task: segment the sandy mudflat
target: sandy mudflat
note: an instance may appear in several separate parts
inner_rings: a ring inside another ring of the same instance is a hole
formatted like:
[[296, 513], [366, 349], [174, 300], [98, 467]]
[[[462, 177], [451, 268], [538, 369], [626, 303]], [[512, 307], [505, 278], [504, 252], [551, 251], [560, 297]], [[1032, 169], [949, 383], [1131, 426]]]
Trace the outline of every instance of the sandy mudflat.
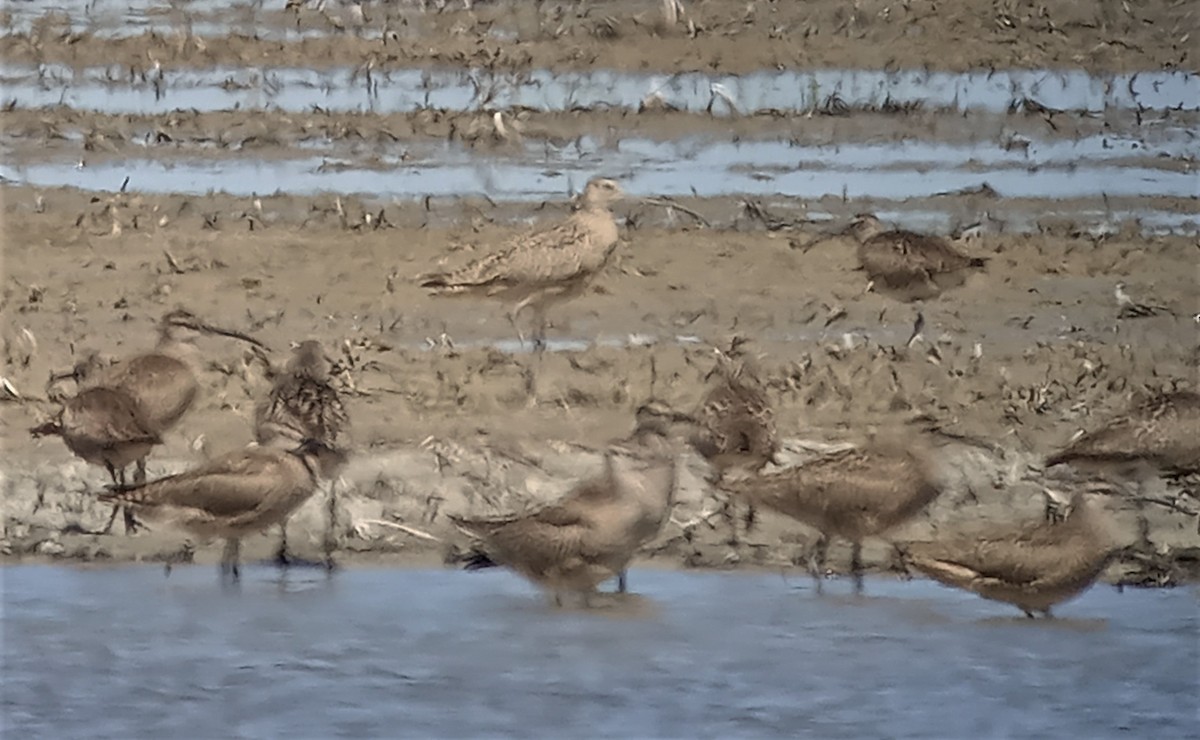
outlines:
[[[108, 518], [89, 495], [106, 477], [72, 458], [58, 440], [32, 441], [24, 430], [50, 413], [45, 378], [89, 349], [117, 356], [152, 346], [155, 319], [176, 305], [263, 338], [281, 359], [291, 341], [318, 337], [340, 358], [354, 426], [355, 459], [345, 474], [340, 522], [343, 561], [436, 562], [457, 540], [443, 514], [508, 509], [552, 497], [599, 464], [595, 448], [630, 429], [632, 409], [652, 394], [687, 408], [700, 397], [716, 345], [736, 333], [754, 338], [791, 451], [907, 424], [937, 428], [947, 494], [896, 538], [1040, 517], [1043, 499], [1014, 472], [1150, 391], [1196, 387], [1200, 347], [1195, 193], [1171, 184], [1194, 173], [1196, 111], [1120, 107], [1090, 112], [840, 108], [824, 94], [805, 109], [728, 116], [639, 106], [503, 111], [521, 137], [501, 136], [487, 101], [452, 110], [288, 110], [279, 105], [191, 111], [183, 86], [181, 110], [105, 111], [103, 95], [51, 105], [12, 104], [3, 114], [6, 164], [21, 169], [4, 187], [4, 376], [23, 397], [3, 401], [4, 549], [7, 558], [159, 559], [178, 549], [183, 537], [163, 526], [133, 537], [88, 534]], [[369, 68], [380, 76], [409, 68], [744, 73], [782, 69], [1046, 69], [1097, 74], [1186, 70], [1195, 4], [1163, 2], [1090, 6], [970, 3], [694, 2], [677, 28], [662, 28], [656, 3], [600, 2], [558, 13], [479, 2], [474, 13], [365, 6], [370, 19], [360, 31], [305, 8], [298, 16], [270, 7], [253, 17], [197, 10], [192, 36], [174, 10], [153, 16], [158, 29], [130, 35], [112, 18], [67, 28], [61, 18], [16, 16], [0, 47], [21, 72], [25, 91], [64, 85], [80, 70], [110, 68], [112, 92], [127, 84], [154, 101], [154, 62], [175, 74], [229, 69], [230, 83], [264, 67]], [[891, 163], [911, 182], [984, 169], [978, 182], [1013, 182], [1012, 190], [982, 188], [858, 199], [833, 186], [813, 198], [769, 192], [784, 168], [733, 161], [709, 179], [760, 185], [761, 191], [676, 194], [687, 212], [631, 202], [619, 206], [625, 243], [592, 293], [552, 315], [555, 348], [539, 362], [519, 351], [509, 324], [495, 305], [429, 299], [410, 280], [415, 274], [476, 256], [529, 222], [561, 217], [566, 204], [543, 184], [504, 181], [505, 168], [524, 167], [557, 184], [563, 170], [633, 177], [661, 164], [658, 149], [621, 147], [628, 138], [674, 146], [783, 142], [800, 148], [785, 168], [877, 174], [859, 159], [841, 168], [838, 158], [918, 144], [931, 163]], [[850, 243], [829, 233], [862, 209], [934, 217], [942, 232], [984, 217], [988, 229], [966, 249], [989, 258], [988, 270], [958, 290], [918, 307], [867, 291]], [[814, 532], [770, 514], [740, 543], [732, 544], [694, 459], [673, 521], [645, 555], [661, 565], [771, 567], [800, 563]], [[252, 404], [267, 390], [261, 369], [238, 345], [206, 340], [205, 395], [152, 459], [152, 473], [173, 470], [249, 442]], [[1149, 536], [1109, 576], [1160, 583], [1194, 576], [1200, 548], [1195, 483], [1153, 482], [1143, 492], [1160, 502], [1121, 515], [1132, 531], [1143, 516]], [[349, 166], [363, 175], [346, 187], [309, 193], [269, 167], [311, 155], [325, 174]], [[465, 192], [420, 197], [451, 155], [487, 174]], [[1156, 318], [1118, 321], [1113, 289], [1119, 279], [1139, 298], [1171, 309]], [[313, 549], [323, 504], [315, 499], [295, 518], [293, 541]], [[878, 541], [865, 552], [870, 566], [887, 567], [891, 550]], [[927, 319], [923, 342], [904, 347], [918, 309]], [[23, 184], [42, 165], [56, 166], [54, 185]], [[249, 175], [267, 178], [251, 196], [238, 180]], [[217, 174], [185, 188], [185, 169]], [[267, 553], [266, 538], [251, 543], [250, 555]], [[377, 522], [396, 522], [431, 539]]]

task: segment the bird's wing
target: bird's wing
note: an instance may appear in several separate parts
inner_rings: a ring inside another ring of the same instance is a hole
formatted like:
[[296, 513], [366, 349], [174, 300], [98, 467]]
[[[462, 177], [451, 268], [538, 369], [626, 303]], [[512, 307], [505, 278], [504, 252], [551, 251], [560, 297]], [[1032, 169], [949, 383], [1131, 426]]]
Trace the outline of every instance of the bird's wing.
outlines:
[[231, 517], [253, 511], [265, 499], [273, 495], [284, 485], [285, 476], [278, 453], [243, 451], [219, 458], [190, 471], [138, 485], [117, 488], [100, 498], [148, 507], [169, 506], [200, 509], [214, 516]]
[[72, 434], [85, 437], [102, 447], [120, 443], [141, 442], [156, 444], [161, 442], [160, 436], [150, 428], [143, 418], [135, 401], [126, 394], [116, 390], [105, 388], [92, 388], [84, 391], [67, 402]]
[[553, 283], [568, 280], [585, 272], [585, 264], [593, 238], [591, 232], [576, 220], [569, 220], [550, 228], [525, 234], [509, 241], [505, 246], [458, 269], [439, 275], [423, 276], [422, 285], [426, 287], [451, 289], [455, 288], [494, 287], [498, 289], [514, 285]]

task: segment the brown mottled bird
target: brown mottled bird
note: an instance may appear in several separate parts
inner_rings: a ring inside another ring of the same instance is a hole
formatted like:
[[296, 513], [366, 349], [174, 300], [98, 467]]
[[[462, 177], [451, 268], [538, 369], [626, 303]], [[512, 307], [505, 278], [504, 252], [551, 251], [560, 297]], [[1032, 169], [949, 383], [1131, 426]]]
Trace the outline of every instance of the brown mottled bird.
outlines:
[[885, 230], [879, 220], [871, 214], [859, 214], [847, 230], [859, 242], [858, 259], [874, 286], [900, 300], [910, 301], [936, 297], [946, 290], [961, 286], [971, 272], [985, 266], [987, 259], [970, 257], [961, 253], [945, 239], [904, 230]]
[[[744, 346], [748, 340], [735, 335], [728, 351], [716, 350], [717, 362], [706, 378], [713, 383], [691, 415], [668, 411], [672, 428], [682, 433], [686, 440], [713, 468], [717, 478], [711, 482], [719, 488], [731, 472], [755, 473], [774, 460], [779, 451], [779, 442], [773, 409], [767, 397], [765, 385]], [[747, 527], [752, 526], [755, 517], [754, 506], [750, 504], [745, 519]], [[726, 511], [734, 538], [737, 534], [737, 527], [731, 512]]]
[[1093, 467], [1124, 468], [1147, 464], [1169, 472], [1182, 473], [1200, 472], [1200, 394], [1190, 391], [1174, 391], [1167, 393], [1160, 393], [1136, 404], [1125, 413], [1110, 420], [1106, 424], [1083, 434], [1046, 459], [1047, 466], [1065, 463], [1086, 468]]
[[225, 454], [186, 472], [131, 486], [118, 485], [100, 496], [103, 500], [134, 507], [149, 517], [168, 521], [202, 538], [223, 537], [227, 540], [222, 560], [222, 572], [237, 578], [240, 538], [283, 521], [313, 493], [321, 477], [344, 461], [344, 455], [317, 440], [307, 439], [291, 450], [256, 447]]
[[1078, 595], [1091, 586], [1121, 549], [1112, 521], [1101, 502], [1107, 494], [1093, 490], [1080, 490], [1071, 495], [1064, 521], [1055, 523], [1045, 522], [977, 536], [957, 538], [939, 542], [909, 543], [898, 547], [907, 564], [944, 584], [974, 592], [985, 598], [1014, 604], [1032, 619], [1037, 611], [1051, 618], [1051, 606]]
[[563, 592], [581, 593], [586, 604], [599, 583], [623, 573], [639, 548], [657, 535], [672, 506], [676, 484], [676, 464], [674, 458], [665, 460], [653, 454], [643, 457], [622, 455], [611, 449], [606, 455], [604, 473], [584, 481], [558, 501], [529, 512], [491, 518], [471, 519], [451, 516], [453, 523], [479, 543], [465, 566], [469, 571], [499, 565], [511, 568], [554, 594], [555, 603], [561, 606]]
[[[307, 340], [298, 345], [286, 366], [276, 375], [269, 395], [257, 405], [255, 412], [255, 439], [262, 446], [294, 446], [305, 439], [315, 439], [333, 448], [341, 447], [349, 419], [340, 395], [330, 382], [331, 363], [319, 341]], [[289, 565], [293, 561], [287, 554], [286, 519], [280, 522], [282, 535], [276, 558], [280, 565]], [[331, 482], [328, 500], [329, 525], [332, 529], [336, 503], [334, 487]], [[332, 532], [326, 532], [326, 565], [331, 565]]]
[[545, 345], [546, 309], [553, 304], [569, 300], [582, 294], [608, 262], [618, 243], [619, 232], [611, 210], [611, 205], [624, 196], [620, 186], [612, 179], [592, 178], [578, 199], [578, 207], [567, 219], [555, 225], [525, 233], [510, 240], [497, 250], [452, 271], [420, 275], [417, 279], [420, 286], [431, 290], [434, 295], [468, 295], [494, 298], [512, 306], [508, 316], [515, 328], [520, 312], [529, 307], [536, 317], [535, 346], [543, 349]]
[[[261, 342], [245, 334], [206, 323], [187, 310], [175, 309], [165, 314], [159, 324], [159, 336], [154, 351], [121, 359], [106, 368], [94, 362], [76, 366], [75, 375], [83, 386], [117, 388], [128, 394], [138, 403], [147, 422], [159, 433], [165, 432], [174, 426], [190, 409], [198, 393], [199, 350], [193, 342], [204, 333], [232, 337], [264, 349]], [[139, 476], [144, 479], [144, 461], [139, 466]]]
[[268, 444], [281, 437], [294, 443], [306, 438], [317, 439], [331, 446], [337, 446], [349, 425], [349, 419], [339, 393], [330, 383], [330, 362], [318, 340], [308, 340], [297, 345], [288, 363], [274, 379], [270, 394], [255, 408], [255, 438], [261, 444]]
[[747, 340], [743, 337], [733, 337], [728, 352], [717, 351], [717, 363], [705, 380], [717, 378], [693, 414], [699, 425], [688, 441], [713, 466], [722, 478], [727, 471], [736, 469], [756, 472], [775, 459], [779, 445], [774, 413], [766, 393], [766, 388], [744, 347]]
[[[55, 419], [30, 429], [30, 433], [35, 437], [46, 435], [58, 435], [73, 453], [88, 463], [105, 466], [115, 485], [125, 485], [125, 469], [135, 461], [143, 464], [152, 447], [162, 442], [158, 432], [145, 420], [137, 403], [126, 393], [118, 389], [98, 387], [84, 389], [74, 396], [63, 400], [61, 408]], [[102, 532], [110, 531], [118, 510], [123, 509], [126, 533], [134, 532], [137, 526], [129, 507], [114, 506], [113, 513]]]
[[749, 502], [765, 506], [817, 529], [821, 535], [810, 555], [809, 568], [819, 590], [829, 537], [838, 536], [853, 543], [851, 569], [857, 590], [862, 591], [861, 560], [861, 541], [867, 537], [879, 535], [911, 518], [937, 497], [941, 491], [935, 481], [926, 453], [922, 450], [885, 443], [872, 443], [868, 446], [833, 453], [806, 464], [751, 476], [726, 483], [725, 490]]

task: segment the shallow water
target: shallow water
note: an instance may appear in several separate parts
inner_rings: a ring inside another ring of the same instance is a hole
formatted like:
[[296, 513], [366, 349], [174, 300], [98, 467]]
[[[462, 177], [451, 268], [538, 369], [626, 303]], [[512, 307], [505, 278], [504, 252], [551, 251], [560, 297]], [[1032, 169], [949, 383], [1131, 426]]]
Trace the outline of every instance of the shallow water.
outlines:
[[640, 195], [718, 197], [732, 195], [800, 197], [814, 200], [827, 196], [900, 200], [948, 195], [989, 185], [1001, 198], [1192, 197], [1197, 194], [1197, 174], [1149, 166], [1119, 166], [1081, 159], [1060, 165], [1010, 162], [990, 163], [965, 157], [955, 165], [902, 159], [894, 152], [870, 166], [808, 159], [773, 141], [777, 159], [768, 164], [756, 161], [755, 146], [715, 143], [696, 148], [690, 158], [668, 160], [633, 154], [582, 152], [575, 156], [516, 159], [481, 156], [465, 157], [450, 150], [428, 161], [404, 162], [392, 156], [358, 160], [318, 156], [290, 159], [219, 158], [123, 159], [91, 163], [45, 160], [0, 169], [5, 178], [40, 187], [73, 186], [88, 190], [115, 190], [128, 174], [130, 189], [143, 192], [258, 194], [278, 192], [309, 194], [321, 192], [358, 193], [386, 197], [415, 198], [484, 193], [501, 200], [545, 199], [579, 187], [599, 169], [620, 178], [629, 192]]
[[961, 73], [862, 70], [764, 71], [740, 75], [710, 75], [702, 73], [651, 74], [604, 71], [573, 72], [542, 70], [510, 74], [444, 69], [399, 69], [364, 75], [353, 69], [318, 70], [278, 67], [163, 70], [157, 84], [153, 73], [130, 84], [128, 68], [45, 65], [0, 65], [5, 101], [27, 108], [60, 105], [109, 113], [161, 113], [179, 109], [206, 111], [253, 107], [305, 112], [315, 107], [329, 111], [408, 112], [429, 107], [456, 111], [525, 108], [546, 111], [605, 108], [637, 109], [651, 97], [680, 110], [726, 116], [770, 111], [801, 112], [817, 110], [835, 98], [850, 108], [876, 108], [888, 103], [901, 106], [919, 103], [924, 109], [1005, 112], [1025, 97], [1051, 108], [1072, 111], [1200, 109], [1200, 74], [1170, 71], [1098, 76], [1078, 71], [1025, 70]]
[[1158, 591], [1095, 589], [1060, 609], [1059, 621], [1029, 622], [1011, 608], [921, 581], [868, 580], [866, 598], [851, 597], [846, 582], [830, 582], [825, 597], [815, 597], [805, 579], [784, 580], [776, 575], [634, 570], [629, 585], [643, 596], [591, 612], [552, 610], [533, 588], [507, 573], [365, 569], [324, 575], [248, 568], [240, 588], [222, 588], [213, 567], [183, 568], [166, 579], [156, 566], [93, 570], [19, 565], [1, 570], [4, 596], [4, 725], [11, 736], [216, 737], [420, 736], [839, 737], [1181, 737], [1195, 730], [1198, 654], [1196, 592], [1189, 589]]

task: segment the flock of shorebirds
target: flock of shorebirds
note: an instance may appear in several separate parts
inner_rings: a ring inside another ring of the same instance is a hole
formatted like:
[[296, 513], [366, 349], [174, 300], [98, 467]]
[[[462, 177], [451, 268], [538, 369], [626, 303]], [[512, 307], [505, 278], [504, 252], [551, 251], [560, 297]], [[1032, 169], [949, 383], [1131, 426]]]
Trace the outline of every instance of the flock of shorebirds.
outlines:
[[[942, 493], [929, 448], [922, 439], [876, 437], [796, 466], [779, 465], [780, 445], [772, 408], [752, 358], [738, 339], [717, 353], [706, 394], [696, 409], [681, 411], [653, 398], [637, 409], [633, 434], [606, 447], [602, 473], [579, 483], [559, 501], [531, 510], [493, 518], [451, 517], [472, 542], [464, 567], [507, 566], [547, 589], [559, 605], [568, 594], [588, 602], [601, 583], [615, 577], [623, 593], [627, 567], [639, 549], [655, 538], [674, 505], [679, 455], [690, 449], [710, 464], [712, 485], [726, 495], [729, 526], [752, 528], [756, 507], [764, 507], [807, 524], [821, 533], [810, 551], [809, 570], [820, 590], [828, 542], [837, 536], [853, 545], [850, 566], [857, 591], [862, 589], [860, 550], [864, 539], [883, 536], [921, 511]], [[198, 393], [196, 337], [222, 334], [267, 349], [251, 336], [209, 324], [181, 308], [163, 316], [155, 349], [106, 366], [91, 356], [51, 382], [71, 377], [78, 385], [74, 396], [62, 398], [58, 416], [31, 429], [34, 435], [57, 435], [80, 459], [107, 468], [113, 483], [99, 498], [115, 505], [106, 532], [122, 508], [127, 532], [139, 527], [138, 516], [168, 521], [201, 538], [225, 537], [222, 572], [236, 579], [240, 537], [279, 525], [283, 532], [277, 557], [287, 564], [286, 519], [325, 482], [330, 482], [330, 517], [334, 511], [332, 484], [346, 460], [348, 416], [330, 377], [330, 361], [318, 341], [300, 342], [286, 366], [270, 369], [274, 385], [254, 410], [255, 446], [216, 458], [180, 474], [146, 481], [145, 458], [194, 403]], [[1031, 617], [1091, 586], [1123, 546], [1110, 517], [1119, 485], [1077, 485], [1069, 495], [1044, 487], [1061, 515], [1037, 524], [978, 536], [893, 544], [905, 564], [947, 584], [1015, 605]], [[613, 179], [591, 179], [564, 221], [519, 235], [498, 249], [457, 269], [416, 277], [434, 295], [484, 296], [504, 302], [514, 329], [526, 309], [534, 314], [534, 346], [544, 350], [547, 307], [583, 293], [611, 258], [620, 237], [611, 206], [624, 195]], [[1179, 390], [1136, 405], [1126, 414], [1078, 437], [1045, 460], [1045, 468], [1065, 464], [1085, 473], [1097, 467], [1135, 481], [1149, 472], [1200, 472], [1200, 394]], [[935, 297], [985, 266], [943, 238], [884, 228], [874, 216], [862, 215], [845, 232], [859, 240], [859, 259], [873, 286], [907, 300]], [[332, 542], [327, 536], [326, 562], [331, 564]], [[133, 482], [124, 473], [136, 463]]]

